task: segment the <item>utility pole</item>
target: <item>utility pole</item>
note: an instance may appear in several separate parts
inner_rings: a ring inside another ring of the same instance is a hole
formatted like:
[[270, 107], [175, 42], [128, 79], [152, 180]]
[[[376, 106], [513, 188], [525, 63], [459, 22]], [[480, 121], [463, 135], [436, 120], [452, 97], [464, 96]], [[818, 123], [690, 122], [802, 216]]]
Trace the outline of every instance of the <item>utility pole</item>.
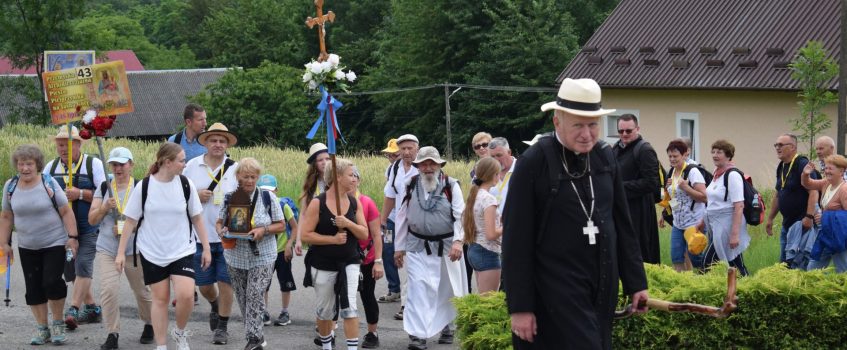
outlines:
[[841, 0], [840, 5], [840, 25], [841, 25], [839, 65], [839, 91], [837, 131], [837, 152], [840, 154], [845, 154], [845, 132], [847, 132], [847, 0]]
[[446, 122], [446, 135], [447, 139], [446, 152], [447, 160], [452, 162], [452, 142], [451, 119], [450, 113], [451, 111], [450, 104], [449, 100], [451, 96], [463, 88], [461, 87], [458, 88], [451, 93], [450, 90], [450, 84], [445, 82], [444, 85], [445, 100]]

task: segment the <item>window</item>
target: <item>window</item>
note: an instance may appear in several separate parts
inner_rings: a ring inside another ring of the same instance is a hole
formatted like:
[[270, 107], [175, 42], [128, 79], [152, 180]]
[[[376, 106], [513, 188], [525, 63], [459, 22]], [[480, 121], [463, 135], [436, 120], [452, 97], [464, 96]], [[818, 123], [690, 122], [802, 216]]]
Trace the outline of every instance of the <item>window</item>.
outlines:
[[615, 113], [605, 116], [603, 120], [603, 135], [601, 135], [607, 143], [614, 144], [619, 140], [618, 130], [617, 126], [619, 117], [624, 114], [632, 114], [636, 116], [639, 120], [640, 125], [641, 119], [639, 114], [639, 110], [629, 109], [618, 109]]
[[700, 143], [699, 138], [699, 113], [680, 112], [676, 112], [676, 133], [677, 137], [689, 139], [691, 144], [690, 158], [696, 161]]

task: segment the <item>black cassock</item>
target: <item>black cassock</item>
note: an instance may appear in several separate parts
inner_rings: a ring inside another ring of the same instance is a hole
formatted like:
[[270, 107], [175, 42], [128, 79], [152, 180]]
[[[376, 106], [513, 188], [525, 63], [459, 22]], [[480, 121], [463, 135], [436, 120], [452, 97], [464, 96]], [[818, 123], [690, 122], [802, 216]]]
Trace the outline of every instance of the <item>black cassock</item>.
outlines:
[[[643, 262], [647, 263], [660, 264], [660, 248], [655, 197], [659, 187], [658, 161], [655, 149], [640, 136], [636, 140], [622, 149], [619, 142], [615, 144], [614, 149], [624, 184], [633, 226], [638, 234]], [[637, 160], [634, 151], [638, 143], [646, 143], [641, 147]]]
[[[629, 217], [622, 180], [611, 147], [604, 143], [598, 143], [587, 157], [590, 161], [590, 177], [593, 182], [595, 202], [593, 222], [599, 229], [595, 245], [589, 245], [589, 237], [582, 232], [588, 221], [571, 184], [575, 184], [586, 210], [590, 210], [591, 189], [588, 175], [576, 179], [564, 175], [553, 201], [544, 233], [539, 231], [551, 192], [551, 181], [548, 167], [552, 165], [565, 174], [561, 162], [549, 165], [541, 148], [553, 149], [561, 160], [562, 145], [553, 137], [545, 137], [526, 151], [516, 164], [503, 214], [504, 230], [502, 246], [502, 268], [509, 313], [532, 312], [537, 316], [538, 333], [532, 345], [513, 336], [515, 349], [610, 349], [612, 320], [618, 297], [619, 278], [623, 283], [624, 293], [629, 294], [648, 288], [638, 242]], [[574, 174], [581, 173], [585, 166], [586, 154], [579, 157], [566, 150], [569, 171]]]

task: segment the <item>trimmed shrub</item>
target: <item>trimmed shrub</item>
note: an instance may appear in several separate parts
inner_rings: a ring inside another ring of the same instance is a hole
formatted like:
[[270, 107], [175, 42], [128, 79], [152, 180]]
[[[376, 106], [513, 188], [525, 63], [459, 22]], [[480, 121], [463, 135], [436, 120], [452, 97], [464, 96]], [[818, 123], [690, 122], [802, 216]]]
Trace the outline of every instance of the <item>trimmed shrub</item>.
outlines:
[[[656, 311], [622, 320], [615, 321], [613, 331], [613, 347], [623, 349], [646, 348], [655, 349], [700, 348], [734, 349], [739, 348], [764, 349], [847, 349], [847, 274], [835, 274], [831, 269], [808, 272], [789, 270], [780, 264], [762, 269], [753, 276], [738, 279], [738, 309], [726, 319], [716, 319], [703, 315]], [[456, 322], [462, 349], [511, 349], [510, 321], [502, 292], [484, 296], [471, 295], [455, 300], [459, 315]], [[709, 274], [678, 273], [668, 266], [648, 265], [644, 266], [647, 271], [650, 297], [677, 302], [687, 302], [717, 306], [722, 305], [726, 292], [726, 266], [718, 265]], [[621, 296], [619, 308], [623, 308], [626, 300]]]

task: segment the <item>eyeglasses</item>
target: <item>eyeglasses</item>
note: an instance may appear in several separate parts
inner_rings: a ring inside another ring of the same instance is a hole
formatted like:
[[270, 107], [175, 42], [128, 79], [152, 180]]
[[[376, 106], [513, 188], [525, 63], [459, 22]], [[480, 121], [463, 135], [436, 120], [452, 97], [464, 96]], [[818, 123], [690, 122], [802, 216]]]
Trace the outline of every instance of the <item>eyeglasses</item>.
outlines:
[[618, 133], [621, 134], [631, 134], [633, 133], [635, 129], [618, 129]]
[[482, 143], [474, 145], [473, 144], [473, 148], [478, 150], [481, 149], [487, 148], [489, 145], [489, 143]]
[[776, 143], [772, 146], [776, 149], [778, 149], [784, 146], [793, 145], [793, 143]]

